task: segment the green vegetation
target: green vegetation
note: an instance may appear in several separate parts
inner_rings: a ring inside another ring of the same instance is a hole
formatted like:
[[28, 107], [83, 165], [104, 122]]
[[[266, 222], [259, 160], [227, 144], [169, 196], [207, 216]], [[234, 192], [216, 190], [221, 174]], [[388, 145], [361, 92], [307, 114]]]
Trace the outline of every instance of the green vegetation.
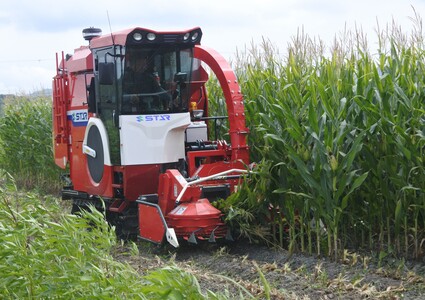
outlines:
[[1, 178], [0, 193], [0, 294], [4, 299], [65, 298], [74, 299], [78, 298], [115, 299], [216, 299], [221, 298], [211, 292], [203, 294], [194, 276], [173, 266], [165, 267], [151, 272], [144, 276], [136, 272], [130, 265], [117, 262], [112, 258], [111, 253], [117, 242], [114, 232], [106, 223], [102, 214], [96, 210], [89, 212], [83, 212], [81, 216], [63, 214], [57, 198], [31, 193], [24, 194], [17, 191], [16, 187], [10, 177], [3, 174]]
[[0, 168], [8, 171], [15, 179], [19, 187], [30, 189], [36, 188], [47, 193], [51, 193], [59, 190], [59, 178], [61, 170], [55, 166], [53, 158], [52, 141], [52, 129], [51, 99], [43, 97], [37, 98], [23, 97], [11, 97], [6, 99], [3, 108], [3, 117], [0, 118]]
[[425, 221], [425, 51], [420, 17], [416, 16], [416, 30], [409, 36], [404, 36], [396, 26], [379, 34], [379, 47], [376, 57], [369, 54], [364, 38], [358, 31], [355, 35], [346, 32], [343, 38], [333, 45], [330, 56], [326, 56], [323, 45], [300, 33], [293, 41], [284, 58], [266, 40], [260, 48], [255, 47], [237, 60], [237, 72], [246, 101], [247, 123], [251, 131], [249, 138], [252, 160], [259, 163], [258, 174], [253, 177], [248, 188], [243, 189], [231, 208], [226, 209], [231, 213], [237, 211], [234, 215], [238, 223], [251, 224], [258, 219], [261, 226], [272, 220], [275, 242], [284, 246], [284, 237], [288, 235], [289, 248], [339, 258], [344, 249], [369, 249], [385, 255], [393, 254], [412, 258], [422, 256]]

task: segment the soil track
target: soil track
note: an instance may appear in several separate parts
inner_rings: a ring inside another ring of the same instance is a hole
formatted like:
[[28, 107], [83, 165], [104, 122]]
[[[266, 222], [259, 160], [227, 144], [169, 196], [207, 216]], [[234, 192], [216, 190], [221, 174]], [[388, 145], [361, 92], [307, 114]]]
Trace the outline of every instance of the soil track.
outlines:
[[260, 299], [266, 298], [264, 281], [259, 278], [262, 272], [270, 288], [270, 299], [425, 299], [425, 266], [424, 262], [408, 263], [401, 261], [388, 261], [384, 268], [379, 268], [366, 257], [362, 258], [352, 254], [347, 254], [344, 262], [333, 262], [327, 259], [297, 254], [289, 255], [288, 251], [271, 249], [265, 246], [251, 244], [245, 241], [239, 241], [225, 246], [204, 244], [193, 246], [185, 245], [174, 251], [168, 249], [157, 249], [146, 243], [138, 243], [140, 254], [136, 256], [123, 255], [124, 249], [118, 249], [115, 256], [118, 260], [127, 262], [143, 275], [149, 270], [173, 264], [195, 275], [204, 291], [208, 290], [225, 295], [230, 299], [249, 299], [252, 295]]

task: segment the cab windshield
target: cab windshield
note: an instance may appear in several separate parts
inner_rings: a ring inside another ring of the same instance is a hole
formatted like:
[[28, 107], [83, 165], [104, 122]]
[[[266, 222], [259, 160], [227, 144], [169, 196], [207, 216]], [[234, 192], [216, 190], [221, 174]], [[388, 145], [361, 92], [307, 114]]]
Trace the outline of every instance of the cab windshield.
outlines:
[[123, 94], [121, 106], [121, 114], [144, 114], [173, 113], [184, 112], [188, 111], [188, 103], [190, 96], [189, 90], [192, 70], [192, 59], [193, 61], [192, 49], [173, 49], [153, 48], [149, 49], [131, 48], [127, 48], [125, 52], [123, 76], [122, 77], [122, 90]]

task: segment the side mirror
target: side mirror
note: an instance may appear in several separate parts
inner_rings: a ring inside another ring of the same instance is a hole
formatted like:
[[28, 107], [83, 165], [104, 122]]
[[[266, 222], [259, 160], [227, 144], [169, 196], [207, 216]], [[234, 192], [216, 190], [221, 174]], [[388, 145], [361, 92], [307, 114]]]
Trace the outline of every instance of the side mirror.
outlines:
[[114, 81], [115, 66], [114, 63], [108, 62], [110, 63], [99, 63], [98, 67], [99, 73], [99, 84], [106, 85], [112, 85]]

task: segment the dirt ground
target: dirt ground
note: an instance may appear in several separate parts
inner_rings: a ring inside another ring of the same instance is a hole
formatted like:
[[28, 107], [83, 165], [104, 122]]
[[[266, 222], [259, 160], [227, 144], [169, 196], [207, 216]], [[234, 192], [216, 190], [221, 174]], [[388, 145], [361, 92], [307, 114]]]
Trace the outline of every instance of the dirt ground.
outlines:
[[[333, 262], [328, 259], [298, 254], [289, 255], [287, 251], [274, 249], [261, 245], [250, 244], [246, 241], [239, 241], [224, 245], [216, 244], [182, 245], [177, 251], [166, 248], [159, 249], [145, 242], [138, 242], [139, 255], [122, 255], [123, 251], [117, 251], [115, 255], [116, 259], [127, 262], [143, 275], [150, 270], [173, 264], [195, 275], [204, 291], [208, 290], [224, 295], [231, 299], [249, 299], [253, 296], [258, 299], [266, 299], [265, 287], [270, 286], [270, 299], [425, 299], [425, 262], [406, 262], [402, 260], [387, 260], [383, 266], [379, 267], [373, 262], [374, 258], [347, 253], [342, 262]], [[263, 273], [267, 283], [260, 279]]]

